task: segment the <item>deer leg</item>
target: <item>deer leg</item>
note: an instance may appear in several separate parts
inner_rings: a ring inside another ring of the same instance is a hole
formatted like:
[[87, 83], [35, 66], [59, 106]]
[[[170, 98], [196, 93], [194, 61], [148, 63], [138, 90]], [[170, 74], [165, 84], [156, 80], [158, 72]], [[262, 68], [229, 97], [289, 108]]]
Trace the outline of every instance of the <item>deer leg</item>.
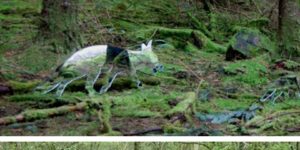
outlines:
[[50, 88], [42, 93], [43, 94], [47, 94], [54, 90], [58, 87], [60, 86], [58, 85], [60, 85], [62, 81], [60, 81], [58, 82]]
[[106, 79], [106, 84], [102, 86], [100, 91], [98, 92], [101, 94], [105, 93], [111, 86], [113, 82], [116, 78], [116, 77], [122, 73], [122, 71], [112, 71], [113, 67], [110, 67], [112, 68], [108, 71]]
[[132, 70], [131, 72], [130, 70], [130, 75], [133, 81], [137, 83], [136, 84], [137, 88], [141, 88], [142, 87], [142, 83], [138, 78], [137, 73], [136, 75], [136, 70]]
[[80, 79], [86, 76], [87, 75], [81, 75], [83, 76], [79, 76], [72, 79], [68, 79], [64, 80], [60, 83], [56, 92], [56, 96], [59, 97], [63, 94], [64, 91], [67, 86], [68, 85], [72, 82], [76, 80]]
[[85, 88], [88, 92], [89, 96], [93, 96], [97, 93], [96, 92], [94, 88], [94, 86], [100, 75], [102, 71], [101, 68], [100, 68], [98, 72], [90, 74], [87, 75], [87, 78]]

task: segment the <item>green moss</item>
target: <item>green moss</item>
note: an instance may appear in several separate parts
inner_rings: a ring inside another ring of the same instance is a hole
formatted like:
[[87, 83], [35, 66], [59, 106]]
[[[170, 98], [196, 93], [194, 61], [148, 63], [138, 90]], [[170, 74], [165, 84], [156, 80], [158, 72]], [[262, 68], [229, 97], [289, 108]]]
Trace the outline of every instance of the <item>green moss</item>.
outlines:
[[266, 26], [270, 23], [270, 19], [268, 18], [263, 17], [261, 18], [256, 18], [252, 20], [249, 21], [249, 25], [256, 28], [260, 29]]
[[[158, 117], [162, 116], [161, 113], [157, 112], [153, 112], [147, 109], [142, 110], [144, 109], [140, 107], [133, 108], [135, 107], [129, 107], [131, 108], [126, 107], [128, 108], [122, 108], [114, 109], [113, 114], [115, 115], [113, 116], [120, 117], [128, 117], [137, 118], [154, 117]], [[139, 110], [132, 111], [128, 111], [128, 109], [137, 109]]]
[[114, 115], [126, 117], [155, 117], [160, 116], [160, 113], [169, 110], [170, 108], [168, 101], [177, 97], [179, 93], [175, 92], [171, 92], [167, 94], [163, 94], [160, 88], [156, 87], [151, 89], [147, 88], [146, 88], [142, 90], [133, 90], [124, 92], [120, 95], [109, 96], [110, 99], [112, 99], [115, 105], [112, 110], [113, 114]]
[[268, 73], [268, 69], [267, 67], [268, 63], [265, 56], [260, 57], [249, 60], [242, 60], [234, 62], [229, 64], [225, 67], [224, 68], [225, 73], [229, 74], [224, 79], [225, 82], [231, 82], [235, 81], [236, 82], [240, 82], [253, 86], [265, 84], [269, 81], [266, 75]]
[[52, 102], [56, 99], [55, 98], [54, 96], [51, 96], [43, 94], [25, 94], [21, 95], [15, 95], [8, 97], [8, 100], [16, 102], [22, 102], [27, 101], [40, 102], [38, 101], [43, 102]]
[[190, 93], [186, 93], [183, 100], [179, 103], [173, 108], [169, 110], [165, 113], [168, 117], [169, 116], [173, 115], [177, 113], [182, 113], [186, 114], [190, 113], [194, 113], [195, 111], [194, 112], [196, 101], [196, 94], [192, 92], [188, 92]]
[[[120, 90], [137, 88], [136, 83], [131, 80], [130, 78], [126, 77], [119, 77], [121, 78], [116, 78], [116, 80], [114, 81], [110, 90]], [[66, 89], [66, 90], [71, 91], [85, 91], [85, 88], [86, 80], [79, 80], [72, 82]], [[161, 80], [159, 78], [155, 77], [148, 76], [146, 77], [140, 77], [140, 81], [141, 80], [143, 84], [148, 85], [156, 86], [160, 84], [161, 84]], [[95, 84], [95, 88], [98, 89], [103, 85], [105, 81], [103, 79], [99, 79]]]
[[289, 70], [300, 70], [300, 63], [290, 60], [285, 60], [284, 63], [286, 69]]
[[299, 100], [295, 99], [288, 99], [290, 100], [286, 100], [282, 102], [278, 102], [275, 104], [270, 103], [266, 104], [264, 110], [263, 108], [262, 114], [268, 115], [269, 114], [277, 112], [283, 110], [296, 109], [300, 109], [300, 107]]
[[[300, 122], [299, 119], [300, 119], [299, 115], [300, 113], [299, 109], [291, 109], [290, 107], [290, 109], [282, 111], [278, 111], [274, 113], [269, 113], [262, 116], [258, 116], [246, 124], [249, 133], [253, 134], [266, 135], [278, 136], [287, 135], [297, 135], [297, 131], [295, 134], [292, 130], [297, 128]], [[286, 131], [291, 130], [291, 133]]]
[[112, 128], [110, 124], [110, 119], [112, 115], [111, 112], [111, 102], [107, 99], [105, 97], [102, 101], [102, 109], [98, 112], [100, 123], [103, 125], [102, 130], [104, 133], [109, 134], [113, 132]]
[[41, 2], [40, 0], [36, 0], [30, 3], [27, 2], [23, 0], [11, 0], [7, 1], [1, 1], [0, 4], [0, 13], [16, 13], [20, 14], [31, 13], [35, 12], [33, 13], [39, 12], [39, 7], [40, 9]]
[[[183, 48], [183, 49], [188, 45], [187, 41], [192, 39], [193, 38], [197, 38], [201, 41], [202, 49], [206, 51], [211, 52], [225, 53], [226, 49], [226, 47], [214, 42], [201, 32], [197, 30], [181, 28], [169, 28], [157, 26], [146, 26], [140, 29], [139, 28], [141, 27], [130, 24], [128, 25], [130, 28], [134, 28], [135, 29], [127, 34], [127, 35], [130, 39], [139, 40], [148, 39], [153, 37], [166, 39], [167, 38], [172, 38], [171, 41], [174, 46], [178, 48]], [[194, 37], [192, 37], [192, 34], [194, 34]]]
[[[270, 40], [267, 36], [261, 33], [258, 29], [254, 28], [249, 28], [236, 26], [234, 29], [236, 33], [231, 39], [229, 42], [230, 43], [229, 46], [234, 48], [236, 50], [243, 54], [245, 56], [249, 58], [255, 57], [260, 55], [264, 53], [266, 51], [271, 53], [275, 52], [276, 48], [275, 43]], [[249, 40], [253, 43], [251, 44], [244, 41], [248, 41]]]
[[14, 102], [37, 102], [35, 103], [41, 102], [50, 103], [54, 102], [65, 103], [76, 103], [79, 101], [84, 101], [86, 98], [86, 94], [84, 93], [79, 93], [81, 92], [74, 93], [75, 92], [71, 93], [66, 93], [61, 97], [58, 100], [57, 97], [55, 95], [51, 95], [47, 94], [36, 93], [20, 94], [21, 95], [16, 94], [8, 97], [8, 100]]
[[173, 124], [168, 124], [164, 125], [163, 130], [164, 128], [164, 133], [168, 134], [181, 133], [185, 131], [186, 131], [186, 129], [181, 127], [182, 125], [178, 122], [177, 122]]
[[249, 107], [255, 100], [256, 99], [245, 99], [247, 98], [241, 99], [228, 99], [216, 98], [208, 102], [199, 102], [197, 105], [197, 111], [200, 112], [213, 113], [222, 112], [231, 111], [239, 109], [244, 109]]
[[41, 82], [39, 81], [24, 82], [14, 81], [9, 81], [8, 83], [10, 87], [11, 85], [12, 90], [16, 93], [23, 93], [32, 92], [32, 90]]
[[187, 42], [187, 44], [185, 48], [184, 48], [186, 52], [194, 52], [199, 50], [196, 46], [189, 42]]
[[[51, 116], [67, 114], [68, 113], [73, 111], [75, 110], [70, 110], [69, 106], [60, 106], [62, 107], [54, 108], [45, 109], [33, 110], [27, 110], [22, 113], [25, 119], [25, 121], [29, 121], [41, 119], [47, 118]], [[78, 107], [79, 109], [79, 106], [83, 110], [88, 108], [88, 105], [85, 103], [79, 103], [75, 106]]]

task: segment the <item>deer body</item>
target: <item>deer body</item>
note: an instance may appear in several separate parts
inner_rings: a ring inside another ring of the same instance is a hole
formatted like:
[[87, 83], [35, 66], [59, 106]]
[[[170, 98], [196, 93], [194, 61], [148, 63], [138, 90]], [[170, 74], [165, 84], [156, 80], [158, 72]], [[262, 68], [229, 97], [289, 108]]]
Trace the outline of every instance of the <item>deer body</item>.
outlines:
[[141, 83], [136, 75], [136, 71], [143, 68], [148, 67], [152, 68], [154, 73], [158, 71], [162, 70], [162, 65], [159, 64], [158, 59], [156, 55], [152, 50], [152, 42], [150, 41], [147, 46], [144, 44], [142, 44], [141, 51], [135, 51], [127, 50], [107, 45], [101, 45], [91, 46], [78, 51], [68, 58], [58, 70], [59, 76], [61, 76], [63, 79], [54, 84], [54, 85], [43, 93], [48, 93], [56, 89], [57, 89], [56, 94], [57, 96], [61, 96], [66, 88], [70, 83], [74, 81], [82, 78], [86, 78], [85, 88], [91, 96], [96, 94], [96, 91], [94, 89], [94, 85], [101, 73], [106, 73], [105, 79], [106, 83], [99, 92], [101, 94], [105, 93], [111, 86], [116, 77], [121, 74], [127, 74], [136, 82], [138, 87], [140, 87]]

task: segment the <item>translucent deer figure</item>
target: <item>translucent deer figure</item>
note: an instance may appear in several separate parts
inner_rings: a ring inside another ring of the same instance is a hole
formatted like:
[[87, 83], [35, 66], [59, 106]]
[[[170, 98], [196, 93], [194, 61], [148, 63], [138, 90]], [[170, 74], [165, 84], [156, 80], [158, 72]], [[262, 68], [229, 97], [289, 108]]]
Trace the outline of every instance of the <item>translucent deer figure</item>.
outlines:
[[46, 94], [56, 89], [56, 94], [59, 98], [62, 95], [65, 89], [68, 85], [74, 81], [79, 79], [86, 78], [85, 88], [88, 92], [91, 97], [97, 93], [94, 88], [94, 85], [102, 72], [106, 74], [105, 79], [105, 83], [100, 89], [99, 93], [102, 94], [108, 91], [116, 77], [122, 74], [126, 74], [130, 76], [136, 83], [138, 88], [142, 86], [141, 82], [138, 78], [136, 71], [147, 67], [151, 68], [154, 74], [159, 71], [163, 71], [163, 66], [159, 62], [157, 55], [152, 51], [152, 41], [149, 41], [147, 45], [143, 44], [141, 46], [141, 51], [133, 51], [115, 47], [108, 45], [101, 45], [91, 46], [80, 50], [75, 53], [70, 57], [56, 70], [60, 79], [54, 84], [49, 88], [42, 93]]

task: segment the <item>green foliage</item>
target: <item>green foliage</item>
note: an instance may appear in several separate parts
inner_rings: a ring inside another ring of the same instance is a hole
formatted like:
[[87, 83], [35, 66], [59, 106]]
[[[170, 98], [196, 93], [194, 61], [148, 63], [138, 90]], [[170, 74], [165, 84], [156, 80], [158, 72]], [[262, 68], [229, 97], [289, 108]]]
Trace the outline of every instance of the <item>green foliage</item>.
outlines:
[[109, 99], [112, 99], [114, 103], [117, 107], [114, 107], [112, 110], [113, 115], [117, 116], [128, 117], [157, 117], [162, 115], [160, 114], [170, 109], [170, 107], [168, 103], [169, 100], [174, 99], [181, 93], [173, 92], [172, 92], [167, 95], [162, 94], [162, 92], [158, 86], [157, 88], [147, 89], [142, 90], [144, 91], [137, 90], [133, 90], [123, 93], [123, 95], [119, 95], [109, 96]]

